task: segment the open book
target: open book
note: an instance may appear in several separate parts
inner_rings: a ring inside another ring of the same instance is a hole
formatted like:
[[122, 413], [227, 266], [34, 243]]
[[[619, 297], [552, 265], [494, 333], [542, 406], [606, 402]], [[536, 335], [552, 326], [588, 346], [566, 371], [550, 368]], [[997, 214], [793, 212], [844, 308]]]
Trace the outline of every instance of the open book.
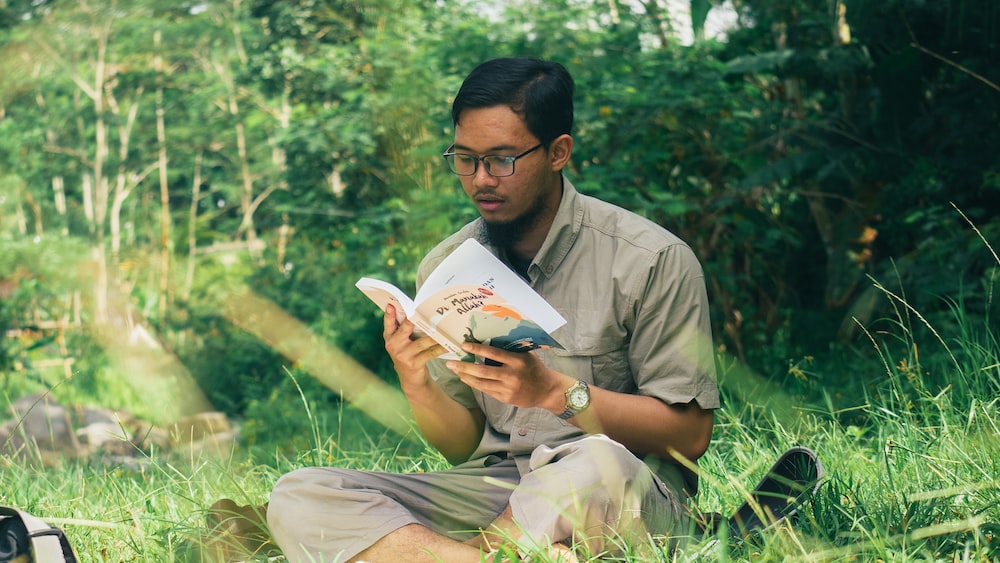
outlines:
[[393, 305], [400, 320], [405, 314], [420, 331], [432, 337], [448, 351], [442, 358], [472, 360], [460, 347], [463, 342], [475, 342], [513, 351], [527, 351], [542, 348], [562, 348], [550, 333], [564, 324], [566, 320], [521, 278], [474, 239], [467, 239], [437, 266], [412, 300], [396, 286], [380, 280], [362, 277], [355, 285], [384, 311], [389, 304]]

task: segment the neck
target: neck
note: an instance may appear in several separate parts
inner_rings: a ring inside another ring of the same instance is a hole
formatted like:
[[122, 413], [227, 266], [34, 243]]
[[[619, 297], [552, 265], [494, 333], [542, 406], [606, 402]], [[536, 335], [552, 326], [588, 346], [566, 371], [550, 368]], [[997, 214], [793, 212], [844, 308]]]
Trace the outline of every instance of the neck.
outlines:
[[511, 256], [521, 260], [530, 261], [535, 257], [547, 237], [559, 208], [562, 196], [562, 177], [560, 173], [557, 183], [550, 192], [550, 196], [538, 202], [537, 212], [531, 216], [523, 217], [519, 221], [498, 225], [486, 225], [488, 239], [497, 246], [502, 248]]
[[553, 221], [549, 220], [543, 224], [539, 224], [536, 229], [532, 229], [531, 232], [527, 233], [507, 248], [507, 252], [523, 260], [529, 260], [533, 259], [540, 249], [548, 233], [550, 227]]

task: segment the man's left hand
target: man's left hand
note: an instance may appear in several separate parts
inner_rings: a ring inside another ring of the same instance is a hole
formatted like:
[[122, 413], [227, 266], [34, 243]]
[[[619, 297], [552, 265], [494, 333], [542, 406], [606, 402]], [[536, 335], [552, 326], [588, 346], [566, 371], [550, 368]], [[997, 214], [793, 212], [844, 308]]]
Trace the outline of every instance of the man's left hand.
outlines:
[[544, 408], [555, 413], [561, 412], [565, 406], [565, 389], [569, 388], [575, 380], [568, 376], [547, 368], [534, 353], [510, 352], [498, 348], [480, 344], [467, 343], [462, 346], [464, 351], [489, 360], [498, 365], [487, 365], [479, 363], [449, 361], [447, 365], [465, 384], [490, 396], [503, 403], [523, 408], [534, 407]]

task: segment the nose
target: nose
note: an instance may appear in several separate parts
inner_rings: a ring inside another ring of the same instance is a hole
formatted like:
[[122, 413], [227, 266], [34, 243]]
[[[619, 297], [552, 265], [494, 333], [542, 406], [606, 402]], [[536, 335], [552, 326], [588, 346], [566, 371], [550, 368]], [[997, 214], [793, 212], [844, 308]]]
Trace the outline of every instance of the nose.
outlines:
[[480, 162], [473, 177], [473, 182], [476, 187], [483, 187], [496, 186], [498, 179], [487, 172], [487, 166], [485, 162]]

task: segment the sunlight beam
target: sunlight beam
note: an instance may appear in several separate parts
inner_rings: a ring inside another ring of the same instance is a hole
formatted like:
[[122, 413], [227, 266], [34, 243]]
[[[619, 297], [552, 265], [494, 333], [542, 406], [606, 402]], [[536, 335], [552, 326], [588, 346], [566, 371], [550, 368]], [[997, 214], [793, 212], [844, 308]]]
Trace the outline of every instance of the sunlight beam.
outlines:
[[294, 366], [302, 369], [379, 423], [403, 436], [409, 436], [412, 425], [412, 418], [408, 404], [400, 391], [392, 387], [361, 364], [336, 347], [332, 346], [274, 303], [246, 288], [231, 292], [223, 304], [222, 314], [235, 325], [253, 335], [292, 362]]

